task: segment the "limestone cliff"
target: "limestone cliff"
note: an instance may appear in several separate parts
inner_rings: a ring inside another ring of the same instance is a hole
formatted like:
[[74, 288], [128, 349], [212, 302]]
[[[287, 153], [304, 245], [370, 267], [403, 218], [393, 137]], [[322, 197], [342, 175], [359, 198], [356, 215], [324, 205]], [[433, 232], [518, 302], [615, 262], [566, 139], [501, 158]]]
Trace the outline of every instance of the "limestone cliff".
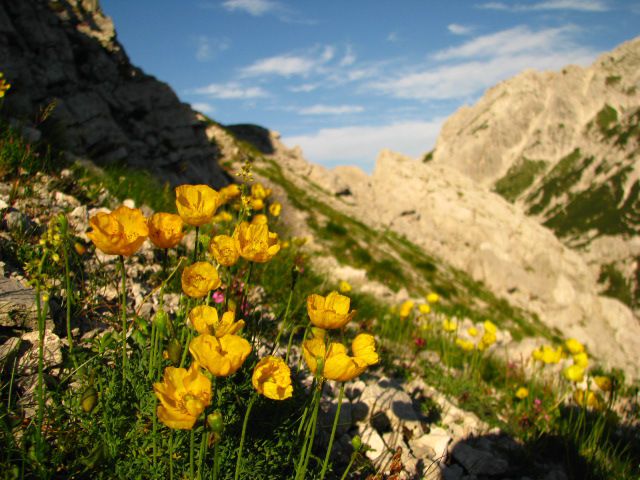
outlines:
[[[217, 164], [218, 150], [206, 139], [204, 122], [199, 121], [188, 105], [181, 103], [170, 87], [132, 65], [117, 39], [111, 19], [103, 14], [96, 0], [1, 0], [0, 5], [0, 69], [12, 85], [11, 94], [5, 98], [2, 114], [21, 126], [36, 127], [35, 133], [44, 132], [53, 141], [76, 155], [88, 156], [99, 164], [124, 162], [133, 167], [144, 168], [171, 182], [206, 182], [220, 187], [228, 182]], [[44, 122], [42, 112], [50, 105], [54, 107], [52, 115]]]
[[601, 290], [638, 310], [640, 306], [640, 160], [640, 38], [636, 38], [599, 57], [588, 69], [570, 65], [559, 72], [527, 71], [492, 88], [474, 106], [461, 108], [445, 122], [433, 152], [424, 159], [436, 165], [446, 165], [461, 172], [478, 183], [497, 192], [525, 213], [552, 229], [566, 244], [579, 250], [601, 282]]

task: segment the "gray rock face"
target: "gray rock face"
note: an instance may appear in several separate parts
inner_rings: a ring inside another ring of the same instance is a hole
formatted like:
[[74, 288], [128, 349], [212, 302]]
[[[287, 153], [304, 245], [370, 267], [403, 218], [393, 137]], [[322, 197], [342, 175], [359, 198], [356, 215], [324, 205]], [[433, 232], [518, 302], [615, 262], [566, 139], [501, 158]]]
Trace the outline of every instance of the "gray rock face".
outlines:
[[0, 326], [20, 330], [37, 330], [38, 326], [37, 319], [36, 292], [32, 289], [23, 286], [15, 280], [10, 278], [0, 277]]
[[[183, 183], [208, 183], [218, 188], [228, 182], [217, 164], [218, 150], [205, 136], [206, 125], [187, 104], [181, 103], [170, 87], [132, 65], [117, 39], [111, 19], [103, 14], [96, 0], [64, 0], [60, 2], [49, 2], [42, 0], [21, 0], [0, 2], [0, 69], [13, 86], [4, 100], [3, 113], [27, 123], [37, 118], [42, 131], [50, 134], [50, 139], [77, 155], [86, 156], [103, 165], [122, 161], [133, 167], [146, 169], [172, 184]], [[44, 119], [41, 112], [49, 105], [54, 106], [49, 118]]]

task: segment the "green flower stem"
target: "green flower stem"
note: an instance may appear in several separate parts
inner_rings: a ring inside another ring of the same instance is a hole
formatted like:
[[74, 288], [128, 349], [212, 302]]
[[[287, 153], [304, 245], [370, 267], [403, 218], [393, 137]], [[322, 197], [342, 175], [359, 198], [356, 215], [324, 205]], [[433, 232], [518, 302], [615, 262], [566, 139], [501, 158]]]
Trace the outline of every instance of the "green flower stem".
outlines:
[[198, 241], [199, 233], [199, 226], [196, 226], [195, 231], [195, 242], [194, 247], [193, 258], [192, 263], [193, 263], [197, 262], [198, 256], [199, 245]]
[[[306, 426], [305, 433], [305, 437], [302, 444], [302, 447], [296, 468], [295, 480], [304, 480], [314, 440], [320, 400], [322, 393], [323, 381], [320, 380], [315, 387], [314, 395], [312, 399], [311, 408], [313, 412]], [[322, 366], [318, 364], [317, 375], [321, 375]]]
[[190, 434], [190, 445], [189, 466], [189, 472], [190, 474], [189, 478], [192, 480], [194, 479], [194, 449], [195, 431], [195, 427], [191, 429]]
[[77, 368], [77, 363], [74, 352], [71, 328], [71, 319], [73, 300], [73, 294], [71, 282], [69, 260], [66, 238], [62, 243], [63, 247], [62, 250], [65, 266], [66, 312], [66, 320], [67, 336], [69, 347], [69, 351], [74, 367]]
[[154, 467], [156, 466], [157, 452], [157, 404], [158, 400], [156, 395], [154, 395], [153, 410], [152, 418], [153, 422], [153, 429], [152, 433], [153, 439], [153, 463]]
[[206, 453], [206, 447], [208, 444], [210, 433], [211, 432], [203, 431], [199, 450], [198, 459], [197, 478], [202, 480], [203, 465], [205, 461]]
[[238, 448], [234, 480], [238, 480], [242, 465], [242, 452], [244, 445], [247, 423], [248, 425], [248, 421], [252, 407], [257, 397], [256, 393], [252, 394], [244, 419], [242, 430], [240, 444]]
[[324, 460], [320, 476], [320, 480], [323, 480], [328, 466], [330, 455], [332, 448], [339, 419], [344, 392], [344, 382], [342, 382], [340, 388], [338, 400], [336, 413], [334, 419], [332, 429], [328, 446], [326, 454]]
[[290, 309], [293, 293], [294, 289], [292, 288], [289, 293], [287, 304], [280, 329], [279, 330], [271, 354], [273, 354], [278, 347], [279, 342], [283, 332], [287, 326], [288, 317]]
[[218, 446], [218, 444], [217, 440], [214, 446], [214, 459], [212, 473], [212, 480], [217, 480], [218, 473], [219, 467]]
[[169, 467], [170, 477], [169, 475], [170, 480], [173, 480], [173, 429], [170, 433], [169, 440]]
[[342, 476], [340, 480], [345, 480], [353, 464], [358, 453], [357, 451], [354, 451], [351, 456], [349, 463]]
[[148, 372], [147, 377], [151, 380], [154, 369], [155, 353], [155, 338], [157, 334], [157, 330], [155, 322], [152, 322], [152, 327], [150, 339], [150, 347], [148, 365]]
[[39, 335], [38, 358], [38, 381], [37, 392], [38, 400], [37, 429], [38, 454], [40, 453], [42, 442], [42, 429], [44, 421], [44, 413], [45, 403], [43, 375], [44, 363], [44, 343], [46, 322], [47, 304], [42, 305], [41, 300], [41, 282], [42, 270], [48, 255], [48, 251], [44, 251], [38, 270], [36, 286], [36, 303], [38, 326]]
[[191, 329], [188, 329], [188, 334], [187, 332], [185, 343], [182, 351], [182, 355], [180, 365], [181, 368], [184, 367], [186, 360], [189, 345], [192, 338], [192, 333]]
[[126, 375], [127, 354], [126, 349], [127, 320], [127, 315], [126, 308], [127, 310], [126, 289], [126, 271], [124, 258], [121, 254], [119, 257], [121, 267], [122, 281], [121, 288], [122, 286], [121, 304], [122, 326], [122, 378], [124, 383]]

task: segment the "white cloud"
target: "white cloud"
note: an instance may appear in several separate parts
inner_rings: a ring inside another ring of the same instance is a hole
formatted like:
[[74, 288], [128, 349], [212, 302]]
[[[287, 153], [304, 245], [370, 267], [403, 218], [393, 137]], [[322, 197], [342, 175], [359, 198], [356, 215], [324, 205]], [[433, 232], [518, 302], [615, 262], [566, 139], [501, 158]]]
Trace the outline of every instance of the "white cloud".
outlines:
[[395, 32], [390, 32], [387, 36], [387, 41], [394, 43], [400, 40], [397, 33]]
[[213, 59], [216, 55], [218, 53], [228, 49], [230, 45], [230, 41], [227, 39], [213, 39], [203, 35], [195, 37], [196, 49], [195, 55], [197, 60], [201, 62], [205, 62]]
[[333, 59], [335, 52], [335, 51], [334, 47], [330, 46], [326, 46], [323, 51], [321, 58], [322, 62], [327, 62]]
[[354, 105], [328, 105], [318, 104], [310, 107], [304, 108], [299, 110], [299, 114], [304, 115], [336, 115], [352, 113], [358, 113], [364, 111], [364, 108], [362, 106]]
[[306, 83], [308, 84], [302, 84], [297, 86], [293, 86], [289, 88], [289, 90], [295, 93], [304, 92], [304, 93], [308, 93], [313, 91], [317, 89], [319, 86], [318, 84], [312, 84]]
[[568, 40], [568, 34], [575, 32], [576, 28], [570, 25], [557, 28], [551, 28], [534, 32], [527, 26], [520, 26], [487, 35], [477, 37], [459, 46], [446, 49], [434, 54], [433, 58], [437, 60], [448, 60], [457, 58], [480, 57], [491, 57], [522, 52], [552, 51], [554, 47], [562, 45], [562, 42]]
[[473, 29], [471, 27], [453, 23], [447, 26], [447, 28], [452, 34], [457, 35], [467, 35], [471, 33]]
[[279, 8], [277, 3], [267, 0], [226, 0], [221, 4], [224, 8], [230, 11], [235, 11], [237, 10], [246, 12], [254, 16], [260, 16], [270, 12]]
[[228, 99], [250, 99], [254, 98], [267, 97], [268, 93], [260, 87], [244, 87], [235, 82], [229, 82], [224, 84], [217, 84], [213, 83], [203, 87], [197, 88], [188, 93], [192, 93], [207, 96], [211, 98]]
[[547, 70], [555, 70], [572, 63], [585, 65], [593, 61], [597, 53], [578, 44], [571, 38], [576, 29], [570, 26], [533, 32], [526, 27], [519, 27], [490, 35], [478, 37], [459, 46], [438, 52], [432, 56], [433, 59], [447, 62], [427, 69], [414, 69], [401, 74], [368, 84], [367, 88], [393, 97], [419, 100], [468, 98], [477, 95], [489, 87], [526, 69]]
[[340, 61], [340, 66], [349, 66], [355, 63], [356, 59], [356, 56], [351, 45], [348, 45], [345, 53], [343, 57]]
[[215, 110], [214, 109], [212, 105], [208, 103], [204, 102], [196, 102], [191, 104], [192, 109], [206, 114], [211, 113]]
[[516, 12], [559, 10], [572, 10], [590, 12], [599, 12], [608, 11], [610, 8], [605, 0], [548, 0], [531, 4], [514, 3], [510, 4], [502, 2], [490, 2], [479, 5], [480, 8]]
[[312, 134], [287, 137], [282, 139], [285, 144], [291, 146], [298, 145], [302, 148], [304, 156], [311, 161], [327, 166], [346, 165], [357, 165], [369, 172], [373, 169], [376, 157], [381, 150], [386, 148], [416, 157], [429, 150], [434, 144], [444, 119], [439, 118], [429, 121], [422, 121], [406, 122], [375, 126], [369, 125], [350, 126], [339, 128], [322, 129]]
[[242, 76], [278, 75], [288, 77], [294, 75], [300, 75], [304, 76], [310, 73], [316, 65], [316, 60], [300, 56], [285, 55], [266, 58], [257, 61], [251, 65], [242, 69]]

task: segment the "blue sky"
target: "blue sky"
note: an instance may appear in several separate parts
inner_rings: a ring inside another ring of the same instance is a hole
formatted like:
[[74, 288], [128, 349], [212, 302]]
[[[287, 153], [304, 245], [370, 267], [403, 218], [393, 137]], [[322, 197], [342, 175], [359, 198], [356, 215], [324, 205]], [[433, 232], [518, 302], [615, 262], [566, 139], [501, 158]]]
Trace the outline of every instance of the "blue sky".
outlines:
[[287, 146], [301, 145], [306, 159], [326, 166], [355, 165], [371, 172], [379, 149], [388, 148], [412, 156], [420, 156], [432, 148], [443, 121], [462, 105], [474, 103], [487, 88], [528, 68], [557, 71], [567, 64], [589, 65], [598, 55], [640, 34], [640, 0], [517, 0], [513, 1], [413, 0], [346, 0], [300, 1], [273, 0], [101, 0], [103, 11], [114, 19], [118, 37], [133, 63], [171, 86], [182, 100], [223, 124], [255, 123], [280, 132]]

